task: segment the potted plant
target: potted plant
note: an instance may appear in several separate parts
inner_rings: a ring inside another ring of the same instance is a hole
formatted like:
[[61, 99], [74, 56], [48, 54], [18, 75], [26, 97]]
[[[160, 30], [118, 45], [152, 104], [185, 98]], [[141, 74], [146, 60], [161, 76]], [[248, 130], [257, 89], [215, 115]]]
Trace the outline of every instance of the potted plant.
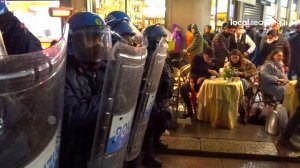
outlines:
[[234, 70], [230, 68], [231, 69], [224, 69], [224, 74], [223, 72], [224, 76], [224, 80], [225, 79], [229, 82], [233, 81], [232, 80], [233, 74], [234, 74]]

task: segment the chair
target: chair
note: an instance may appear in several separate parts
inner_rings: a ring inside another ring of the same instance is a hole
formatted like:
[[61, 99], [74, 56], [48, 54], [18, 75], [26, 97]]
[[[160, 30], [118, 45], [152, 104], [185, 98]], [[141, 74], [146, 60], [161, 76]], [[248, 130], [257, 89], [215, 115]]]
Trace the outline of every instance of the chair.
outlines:
[[188, 80], [188, 78], [191, 66], [190, 64], [186, 64], [188, 65], [184, 65], [181, 69], [180, 67], [180, 74], [179, 83], [179, 87]]
[[173, 71], [173, 74], [172, 75], [175, 81], [174, 84], [172, 97], [170, 102], [169, 103], [171, 106], [173, 110], [174, 111], [178, 112], [179, 98], [180, 91], [179, 90], [179, 84], [180, 74], [180, 70], [178, 68], [172, 67]]
[[[180, 69], [180, 74], [178, 86], [178, 87], [180, 91], [180, 88], [185, 82], [189, 80], [189, 74], [191, 66], [192, 65], [188, 64], [184, 66]], [[191, 100], [194, 111], [195, 113], [197, 109], [197, 99], [196, 94], [198, 94], [194, 91], [191, 91]], [[184, 104], [182, 99], [181, 98], [179, 93], [179, 99], [182, 104]], [[185, 107], [186, 108], [184, 105], [184, 111], [186, 110]], [[178, 105], [179, 107], [179, 102]]]
[[[265, 108], [271, 108], [275, 109], [277, 105], [278, 105], [280, 101], [275, 99], [273, 95], [268, 94], [264, 92], [261, 85], [261, 81], [260, 79], [261, 77], [259, 71], [255, 77], [254, 84], [254, 89], [255, 91], [253, 95], [249, 100], [250, 101], [249, 104], [247, 112], [248, 110], [249, 114], [248, 112], [248, 117], [250, 117], [250, 114], [251, 109], [255, 103], [259, 105], [261, 102], [262, 108], [261, 110]], [[253, 115], [257, 116], [261, 114], [257, 114], [257, 112]]]
[[173, 91], [172, 100], [171, 98], [170, 104], [174, 111], [178, 112], [179, 110], [179, 105], [184, 103], [183, 102], [180, 93], [180, 88], [185, 81], [187, 81], [190, 69], [190, 64], [187, 64], [180, 68], [180, 69], [173, 67], [173, 76], [175, 80]]

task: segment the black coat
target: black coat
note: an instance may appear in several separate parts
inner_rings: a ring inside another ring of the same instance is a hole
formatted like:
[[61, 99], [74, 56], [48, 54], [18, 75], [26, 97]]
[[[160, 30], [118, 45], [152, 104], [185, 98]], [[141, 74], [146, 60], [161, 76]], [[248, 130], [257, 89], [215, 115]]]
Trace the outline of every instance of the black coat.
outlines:
[[294, 71], [295, 73], [299, 73], [300, 71], [300, 54], [299, 56], [300, 50], [300, 31], [298, 31], [292, 35], [288, 40], [290, 45], [291, 51], [291, 61], [289, 69], [290, 71]]
[[9, 55], [16, 54], [21, 54], [36, 51], [42, 50], [41, 44], [40, 42], [28, 29], [21, 26], [21, 22], [10, 12], [8, 12], [0, 16], [0, 29], [2, 33], [4, 41], [7, 51]]
[[215, 70], [217, 70], [217, 68], [214, 63], [210, 64], [207, 64], [204, 60], [203, 55], [196, 55], [193, 59], [191, 65], [190, 76], [196, 83], [197, 81], [197, 79], [201, 77], [209, 78], [211, 75], [208, 71], [208, 69]]
[[256, 65], [259, 66], [263, 65], [267, 57], [272, 51], [276, 49], [276, 45], [275, 42], [270, 43], [264, 42], [261, 47], [259, 53], [259, 54], [256, 59], [257, 59]]
[[86, 164], [90, 157], [91, 149], [93, 142], [95, 128], [100, 105], [101, 92], [104, 80], [105, 72], [105, 68], [100, 69], [95, 72], [90, 72], [86, 71], [79, 66], [74, 56], [70, 55], [68, 57], [66, 72], [65, 90], [64, 101], [64, 113], [62, 133], [61, 151], [60, 160], [60, 167], [85, 168]]

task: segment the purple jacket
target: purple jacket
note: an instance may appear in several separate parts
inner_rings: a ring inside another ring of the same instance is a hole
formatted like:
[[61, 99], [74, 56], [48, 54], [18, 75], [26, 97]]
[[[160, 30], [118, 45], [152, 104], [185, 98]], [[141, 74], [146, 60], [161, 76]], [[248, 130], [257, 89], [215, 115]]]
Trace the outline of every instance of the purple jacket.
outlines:
[[175, 31], [175, 28], [180, 26], [177, 24], [173, 24], [172, 27], [172, 34], [173, 38], [175, 41], [175, 50], [172, 52], [177, 53], [181, 52], [183, 46], [183, 42], [185, 39], [183, 34], [181, 30], [179, 30]]

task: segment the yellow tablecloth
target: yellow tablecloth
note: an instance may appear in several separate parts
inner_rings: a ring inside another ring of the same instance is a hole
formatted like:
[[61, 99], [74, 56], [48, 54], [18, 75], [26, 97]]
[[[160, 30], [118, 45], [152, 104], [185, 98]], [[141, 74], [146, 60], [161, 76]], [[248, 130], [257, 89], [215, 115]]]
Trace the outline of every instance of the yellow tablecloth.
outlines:
[[209, 121], [212, 127], [223, 126], [227, 127], [231, 129], [237, 127], [238, 107], [240, 97], [244, 94], [242, 83], [241, 81], [232, 82], [228, 82], [221, 78], [214, 80], [207, 79], [203, 83], [198, 94], [198, 108], [197, 119], [204, 121]]
[[289, 116], [290, 117], [295, 113], [296, 109], [299, 104], [299, 100], [297, 91], [295, 89], [295, 85], [296, 87], [297, 80], [293, 80], [289, 82], [290, 83], [286, 85], [286, 88], [284, 93], [284, 97], [283, 104], [286, 108], [288, 110]]

